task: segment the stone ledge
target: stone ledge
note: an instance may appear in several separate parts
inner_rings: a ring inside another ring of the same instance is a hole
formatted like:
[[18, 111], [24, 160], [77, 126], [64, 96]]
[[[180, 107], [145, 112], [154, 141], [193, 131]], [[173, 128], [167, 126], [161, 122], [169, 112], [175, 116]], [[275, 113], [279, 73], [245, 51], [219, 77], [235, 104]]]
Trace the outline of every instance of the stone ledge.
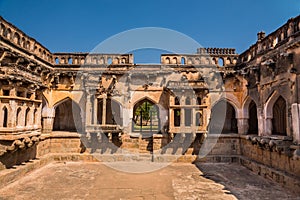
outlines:
[[212, 138], [239, 138], [242, 137], [238, 134], [207, 134], [207, 139]]
[[200, 158], [196, 155], [184, 155], [180, 156], [172, 155], [155, 155], [153, 156], [148, 154], [146, 155], [142, 154], [134, 155], [115, 154], [101, 155], [97, 158], [97, 156], [92, 154], [68, 153], [51, 153], [36, 159], [31, 160], [22, 164], [9, 169], [5, 169], [0, 171], [0, 187], [3, 187], [15, 181], [16, 181], [30, 172], [46, 165], [53, 162], [65, 162], [69, 161], [78, 162], [125, 162], [131, 161], [136, 162], [142, 161], [143, 162], [159, 162], [186, 163], [195, 163], [199, 162], [214, 163], [226, 163], [233, 162], [238, 163], [259, 175], [277, 182], [284, 187], [290, 188], [295, 192], [300, 192], [300, 177], [295, 176], [269, 167], [256, 162], [252, 160], [246, 158], [242, 156], [214, 155], [209, 155], [203, 158]]
[[294, 193], [299, 193], [300, 189], [300, 177], [298, 176], [293, 175], [286, 172], [275, 169], [259, 163], [253, 160], [247, 158], [241, 155], [240, 160], [240, 164], [250, 170], [259, 175], [276, 182], [280, 184], [283, 187], [291, 189]]
[[50, 138], [80, 138], [81, 136], [82, 135], [76, 132], [60, 131], [54, 131], [50, 134]]

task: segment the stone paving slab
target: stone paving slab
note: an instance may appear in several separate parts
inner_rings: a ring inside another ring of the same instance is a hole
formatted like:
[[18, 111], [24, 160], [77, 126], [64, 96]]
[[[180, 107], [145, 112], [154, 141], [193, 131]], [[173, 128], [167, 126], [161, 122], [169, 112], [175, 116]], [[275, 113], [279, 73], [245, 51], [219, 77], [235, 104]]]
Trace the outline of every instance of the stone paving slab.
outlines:
[[[217, 199], [224, 199], [228, 200], [235, 199], [298, 199], [296, 194], [292, 194], [274, 183], [256, 175], [245, 168], [237, 164], [210, 164], [202, 163], [197, 166], [191, 164], [177, 163], [153, 172], [143, 173], [127, 173], [113, 169], [99, 162], [92, 163], [80, 162], [61, 162], [57, 163], [52, 163], [33, 172], [13, 183], [5, 187], [0, 189], [0, 200], [21, 199], [106, 199], [133, 199], [137, 200], [144, 199]], [[145, 165], [146, 163], [141, 163], [137, 162], [133, 165]], [[130, 168], [133, 163], [127, 163]], [[155, 165], [155, 163], [148, 163], [150, 165]]]

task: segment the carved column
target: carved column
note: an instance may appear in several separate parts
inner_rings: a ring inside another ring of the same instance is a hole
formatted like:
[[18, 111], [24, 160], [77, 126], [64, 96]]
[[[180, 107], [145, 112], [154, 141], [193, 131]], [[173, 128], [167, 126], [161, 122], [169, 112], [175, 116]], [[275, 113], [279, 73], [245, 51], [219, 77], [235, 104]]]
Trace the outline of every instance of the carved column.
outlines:
[[11, 108], [11, 110], [8, 110], [8, 116], [7, 120], [8, 124], [8, 127], [16, 127], [16, 118], [17, 106], [17, 102], [16, 104], [15, 100], [11, 100], [10, 99], [9, 104]]
[[92, 109], [91, 98], [91, 94], [88, 93], [86, 99], [86, 113], [85, 111], [86, 115], [85, 117], [86, 119], [86, 125], [91, 125], [92, 123], [91, 119], [92, 113]]
[[292, 110], [291, 108], [292, 114], [292, 118], [293, 134], [293, 141], [298, 144], [300, 143], [300, 104], [295, 103], [291, 105]]
[[53, 129], [53, 125], [55, 116], [55, 109], [53, 108], [44, 107], [42, 110], [42, 114], [43, 122], [42, 127], [43, 125], [43, 132], [46, 133], [51, 133]]
[[181, 108], [180, 113], [180, 126], [181, 132], [185, 126], [185, 109], [183, 108]]
[[196, 130], [196, 123], [197, 125], [196, 119], [196, 115], [195, 108], [192, 108], [192, 113], [191, 111], [192, 119], [192, 125], [191, 126], [192, 130]]
[[169, 121], [170, 129], [173, 129], [174, 125], [174, 110], [175, 109], [171, 108], [169, 110]]
[[258, 135], [261, 136], [263, 135], [264, 131], [264, 119], [262, 113], [262, 109], [259, 107], [257, 107], [257, 111], [258, 127]]
[[94, 95], [94, 99], [93, 112], [93, 116], [94, 122], [92, 123], [97, 124], [98, 124], [97, 112], [98, 110], [98, 99], [96, 95]]
[[249, 128], [248, 119], [246, 118], [239, 118], [237, 119], [238, 133], [241, 134], [247, 134], [248, 128]]
[[103, 106], [102, 110], [103, 108], [102, 113], [102, 125], [105, 125], [106, 123], [106, 104], [107, 96], [105, 95], [103, 95]]
[[272, 118], [271, 117], [267, 117], [267, 119], [266, 117], [264, 121], [265, 127], [264, 134], [261, 135], [272, 135]]

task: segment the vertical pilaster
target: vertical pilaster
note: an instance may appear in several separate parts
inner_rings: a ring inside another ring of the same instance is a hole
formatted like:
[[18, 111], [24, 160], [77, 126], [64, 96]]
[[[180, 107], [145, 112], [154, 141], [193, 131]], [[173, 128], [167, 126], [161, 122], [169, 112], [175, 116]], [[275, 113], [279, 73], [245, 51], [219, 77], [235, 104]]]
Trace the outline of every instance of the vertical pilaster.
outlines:
[[103, 103], [102, 118], [102, 125], [105, 125], [106, 123], [106, 103], [107, 97], [105, 96], [103, 96]]
[[192, 125], [191, 126], [192, 130], [196, 130], [196, 123], [197, 125], [196, 118], [196, 112], [195, 108], [192, 108], [192, 113], [191, 111], [192, 117]]
[[239, 118], [237, 119], [238, 133], [241, 134], [247, 134], [248, 129], [249, 127], [248, 123], [248, 119], [246, 118]]
[[53, 125], [55, 116], [55, 109], [53, 108], [44, 107], [42, 111], [43, 125], [42, 123], [43, 127], [43, 132], [46, 133], [51, 133], [53, 129]]
[[169, 111], [169, 124], [171, 130], [174, 126], [174, 109], [170, 108]]
[[94, 102], [93, 107], [93, 120], [94, 118], [93, 124], [98, 124], [97, 111], [98, 113], [98, 99], [95, 94], [94, 99], [94, 100], [93, 104]]
[[181, 108], [180, 113], [180, 128], [182, 131], [185, 126], [185, 109], [183, 108]]
[[85, 117], [86, 119], [86, 125], [91, 125], [92, 123], [91, 119], [92, 113], [91, 97], [91, 94], [88, 93], [86, 99], [86, 113], [85, 111], [86, 115]]

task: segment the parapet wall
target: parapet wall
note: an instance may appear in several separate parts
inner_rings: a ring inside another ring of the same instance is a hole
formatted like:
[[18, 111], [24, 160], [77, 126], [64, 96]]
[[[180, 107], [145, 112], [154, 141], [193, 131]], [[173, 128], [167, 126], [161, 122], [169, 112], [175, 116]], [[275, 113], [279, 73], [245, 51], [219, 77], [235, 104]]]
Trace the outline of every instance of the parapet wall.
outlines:
[[21, 49], [25, 50], [27, 53], [32, 54], [45, 61], [49, 63], [54, 63], [54, 60], [52, 55], [50, 51], [45, 47], [34, 39], [25, 34], [25, 33], [10, 23], [5, 20], [0, 16], [0, 34], [1, 40], [4, 40], [15, 45]]
[[243, 63], [248, 62], [255, 58], [258, 55], [266, 54], [267, 52], [287, 43], [292, 40], [297, 36], [299, 36], [300, 32], [300, 15], [298, 16], [290, 19], [282, 26], [267, 36], [266, 37], [264, 32], [260, 32], [257, 34], [258, 38], [257, 37], [257, 42], [254, 44], [247, 50], [241, 54], [240, 54], [238, 63]]

